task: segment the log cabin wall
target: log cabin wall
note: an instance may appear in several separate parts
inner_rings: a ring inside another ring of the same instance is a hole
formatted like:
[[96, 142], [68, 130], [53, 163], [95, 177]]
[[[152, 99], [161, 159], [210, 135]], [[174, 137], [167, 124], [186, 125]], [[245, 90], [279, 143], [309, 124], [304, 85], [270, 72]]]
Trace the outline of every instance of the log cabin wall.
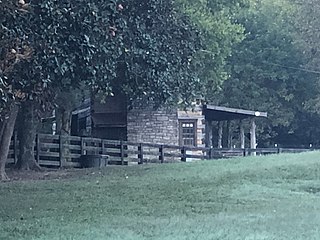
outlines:
[[127, 107], [126, 98], [120, 95], [116, 95], [114, 96], [106, 98], [105, 103], [98, 100], [93, 100], [91, 104], [91, 111], [92, 129], [91, 136], [93, 137], [106, 139], [117, 140], [127, 140]]

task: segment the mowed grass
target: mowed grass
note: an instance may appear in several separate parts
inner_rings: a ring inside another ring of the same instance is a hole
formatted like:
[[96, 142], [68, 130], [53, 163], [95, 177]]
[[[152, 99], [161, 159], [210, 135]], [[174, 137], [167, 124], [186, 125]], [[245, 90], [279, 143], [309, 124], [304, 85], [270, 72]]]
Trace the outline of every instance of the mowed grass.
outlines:
[[202, 162], [108, 168], [101, 171], [95, 169], [91, 174], [60, 180], [13, 182], [0, 184], [0, 239], [11, 240], [25, 239], [30, 240], [43, 240], [133, 239], [189, 240], [224, 239], [236, 240], [241, 239], [320, 239], [320, 152], [299, 154], [287, 154]]

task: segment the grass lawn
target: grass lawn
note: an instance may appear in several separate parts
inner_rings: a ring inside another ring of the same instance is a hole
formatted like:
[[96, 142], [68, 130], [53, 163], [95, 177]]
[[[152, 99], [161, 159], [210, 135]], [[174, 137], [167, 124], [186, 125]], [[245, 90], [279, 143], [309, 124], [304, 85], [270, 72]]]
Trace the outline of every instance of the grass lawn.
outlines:
[[237, 158], [230, 160], [209, 161], [186, 163], [121, 167], [112, 167], [101, 170], [79, 170], [77, 175], [64, 179], [0, 183], [0, 240], [17, 240], [21, 239], [32, 240], [51, 240], [130, 239], [193, 240], [228, 239], [232, 240], [243, 239], [290, 239], [320, 239], [320, 152], [314, 152], [293, 155], [287, 154], [259, 157]]

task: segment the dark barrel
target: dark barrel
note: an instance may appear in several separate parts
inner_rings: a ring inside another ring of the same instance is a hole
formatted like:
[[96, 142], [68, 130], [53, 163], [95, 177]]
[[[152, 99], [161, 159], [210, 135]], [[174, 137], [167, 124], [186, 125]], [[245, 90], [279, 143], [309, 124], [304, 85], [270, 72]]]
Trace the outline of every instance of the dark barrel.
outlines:
[[80, 158], [80, 163], [82, 168], [97, 168], [106, 167], [108, 164], [108, 155], [82, 155]]

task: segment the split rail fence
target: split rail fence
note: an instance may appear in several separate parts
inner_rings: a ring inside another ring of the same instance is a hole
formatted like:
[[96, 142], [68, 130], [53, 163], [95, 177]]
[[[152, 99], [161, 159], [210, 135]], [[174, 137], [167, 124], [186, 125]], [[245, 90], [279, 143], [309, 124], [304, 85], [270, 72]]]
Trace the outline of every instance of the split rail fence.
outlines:
[[[109, 155], [108, 163], [118, 165], [136, 164], [141, 164], [150, 162], [157, 163], [164, 163], [180, 161], [199, 160], [209, 159], [226, 158], [237, 156], [248, 156], [253, 154], [260, 155], [286, 153], [297, 153], [313, 150], [311, 149], [268, 148], [248, 149], [225, 149], [197, 147], [190, 147], [170, 145], [165, 145], [145, 143], [136, 143], [125, 141], [110, 140], [84, 137], [55, 135], [37, 134], [35, 148], [35, 157], [37, 162], [42, 166], [71, 167], [80, 167], [80, 157], [83, 155]], [[19, 151], [17, 136], [15, 134], [10, 145], [9, 155], [7, 163], [12, 164], [17, 162]]]

